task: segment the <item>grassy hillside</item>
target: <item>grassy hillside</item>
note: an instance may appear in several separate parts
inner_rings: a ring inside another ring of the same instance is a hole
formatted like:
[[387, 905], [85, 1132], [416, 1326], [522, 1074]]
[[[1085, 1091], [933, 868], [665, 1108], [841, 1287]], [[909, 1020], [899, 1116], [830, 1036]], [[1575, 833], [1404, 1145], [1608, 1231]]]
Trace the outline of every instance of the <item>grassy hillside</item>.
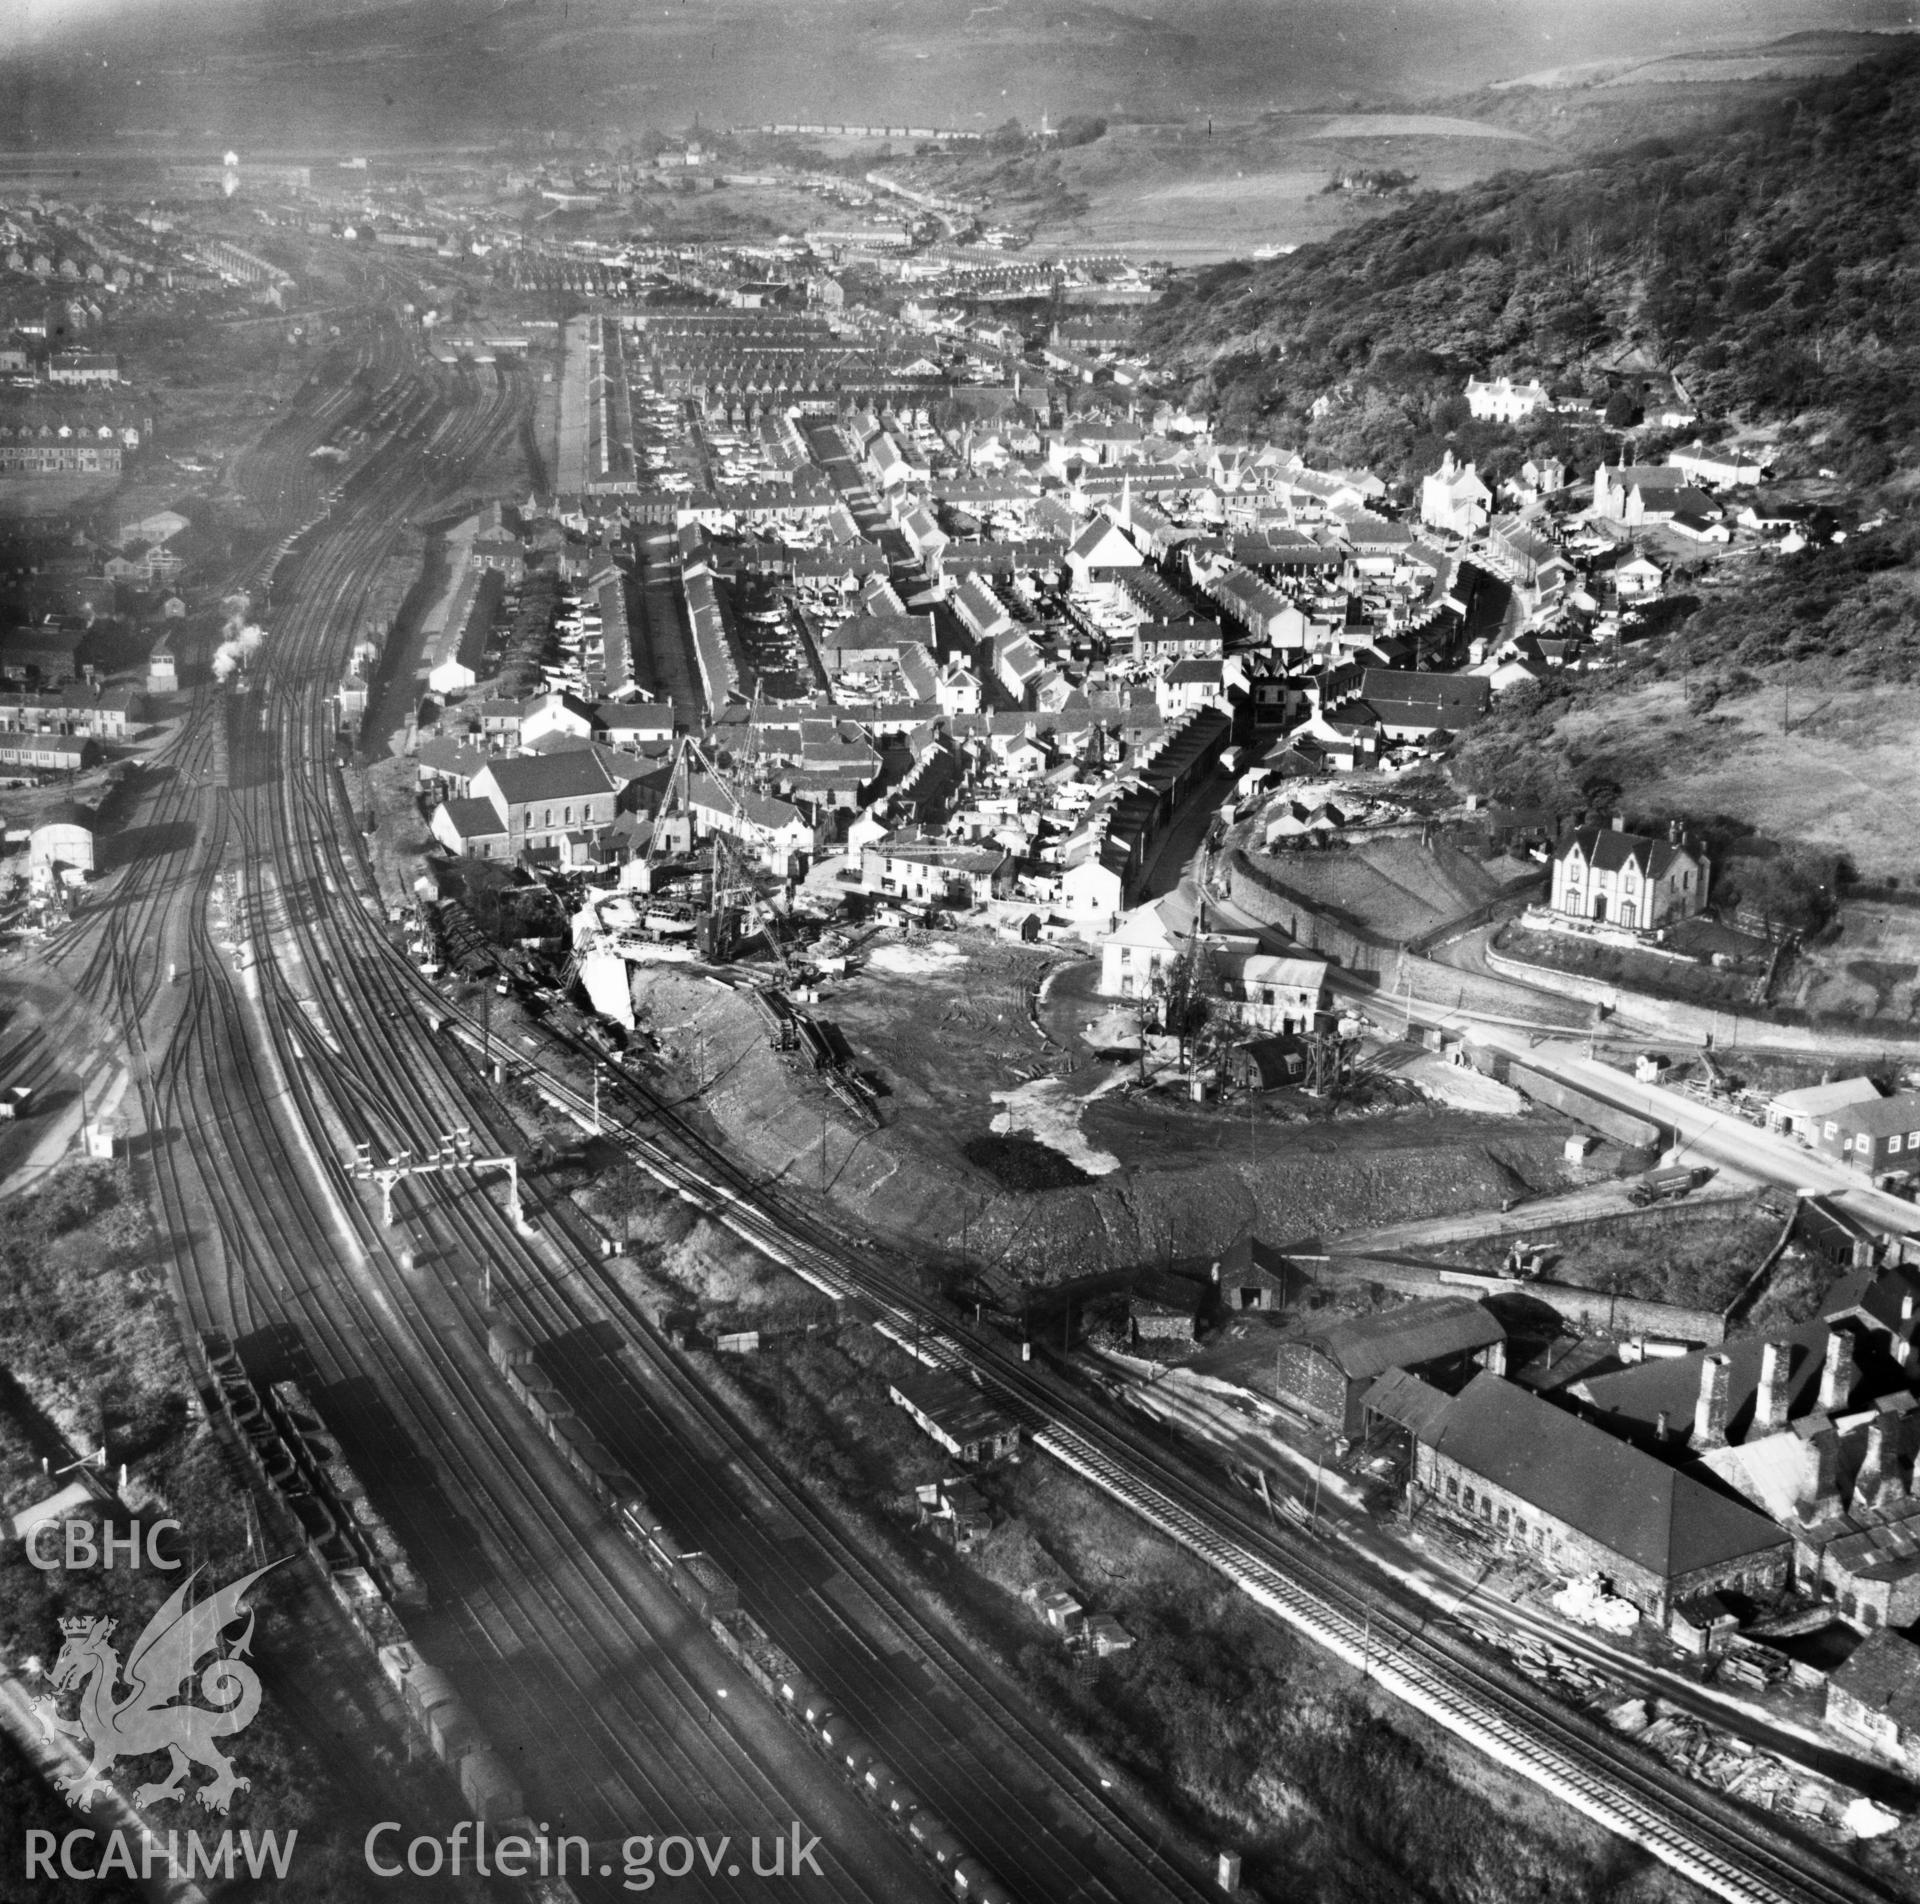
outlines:
[[1911, 463], [1920, 428], [1916, 185], [1920, 187], [1920, 46], [1906, 43], [1845, 73], [1758, 102], [1681, 146], [1656, 141], [1551, 172], [1503, 176], [1452, 194], [1424, 194], [1385, 217], [1266, 265], [1228, 265], [1196, 276], [1152, 315], [1153, 338], [1232, 422], [1257, 423], [1334, 458], [1409, 472], [1430, 466], [1440, 438], [1466, 423], [1459, 391], [1467, 370], [1527, 372], [1593, 386], [1606, 363], [1630, 344], [1681, 375], [1708, 415], [1790, 423], [1799, 439], [1858, 482], [1879, 482]]

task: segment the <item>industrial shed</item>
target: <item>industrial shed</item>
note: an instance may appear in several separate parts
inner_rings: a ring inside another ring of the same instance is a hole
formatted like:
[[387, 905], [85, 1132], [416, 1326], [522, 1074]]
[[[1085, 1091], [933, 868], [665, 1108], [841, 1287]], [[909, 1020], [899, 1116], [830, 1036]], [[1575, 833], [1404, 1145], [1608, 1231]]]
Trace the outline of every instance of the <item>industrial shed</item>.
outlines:
[[1491, 1373], [1482, 1373], [1417, 1430], [1414, 1483], [1431, 1500], [1474, 1528], [1490, 1547], [1527, 1553], [1551, 1571], [1572, 1575], [1599, 1573], [1646, 1614], [1664, 1624], [1675, 1602], [1709, 1591], [1729, 1591], [1763, 1599], [1784, 1588], [1793, 1546], [1786, 1534], [1751, 1507]]
[[1476, 1368], [1503, 1369], [1505, 1330], [1497, 1318], [1477, 1301], [1463, 1296], [1417, 1301], [1276, 1343], [1274, 1353], [1274, 1387], [1278, 1398], [1338, 1433], [1357, 1438], [1365, 1426], [1365, 1396], [1379, 1377], [1392, 1369], [1419, 1370], [1444, 1388]]
[[96, 869], [96, 844], [90, 818], [74, 802], [62, 800], [29, 834], [29, 874], [55, 874], [63, 868], [91, 875]]
[[907, 1411], [923, 1431], [956, 1458], [973, 1465], [1015, 1454], [1019, 1441], [1019, 1426], [973, 1385], [951, 1374], [935, 1373], [903, 1377], [889, 1385], [889, 1399]]

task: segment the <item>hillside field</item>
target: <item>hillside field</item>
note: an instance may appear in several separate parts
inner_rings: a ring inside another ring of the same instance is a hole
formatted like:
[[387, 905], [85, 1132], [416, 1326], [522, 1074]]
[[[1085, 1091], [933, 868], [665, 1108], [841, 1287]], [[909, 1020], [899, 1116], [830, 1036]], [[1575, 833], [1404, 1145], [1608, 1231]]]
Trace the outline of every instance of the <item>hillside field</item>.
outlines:
[[[1556, 732], [1584, 767], [1602, 768], [1632, 790], [1637, 807], [1698, 818], [1736, 817], [1767, 838], [1792, 840], [1849, 856], [1862, 879], [1911, 876], [1920, 852], [1920, 816], [1914, 808], [1915, 761], [1920, 745], [1920, 686], [1843, 687], [1824, 693], [1807, 684], [1725, 696], [1705, 714], [1686, 712], [1684, 679], [1667, 679], [1598, 700], [1566, 716]], [[1792, 721], [1791, 733], [1782, 732], [1783, 715]]]

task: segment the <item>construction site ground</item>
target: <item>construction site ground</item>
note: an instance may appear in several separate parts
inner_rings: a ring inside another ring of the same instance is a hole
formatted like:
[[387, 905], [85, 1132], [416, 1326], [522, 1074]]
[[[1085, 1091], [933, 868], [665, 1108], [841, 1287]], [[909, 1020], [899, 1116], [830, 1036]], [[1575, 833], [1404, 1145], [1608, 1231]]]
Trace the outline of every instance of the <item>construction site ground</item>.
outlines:
[[[1500, 1206], [1502, 1200], [1565, 1187], [1565, 1121], [1537, 1108], [1512, 1117], [1425, 1106], [1331, 1115], [1284, 1092], [1248, 1104], [1194, 1105], [1170, 1089], [1137, 1090], [1138, 1064], [1097, 1061], [1082, 1049], [1062, 1076], [1063, 1050], [1035, 1032], [1024, 1003], [1043, 956], [972, 933], [872, 940], [859, 974], [833, 986], [813, 1010], [845, 1034], [856, 1070], [875, 1081], [878, 1128], [858, 1120], [827, 1087], [773, 1050], [765, 1017], [750, 998], [684, 966], [635, 967], [634, 1000], [661, 1043], [662, 1082], [772, 1179], [834, 1197], [874, 1228], [931, 1249], [1009, 1286], [1223, 1248], [1247, 1230], [1274, 1239], [1363, 1228], [1391, 1219]], [[1020, 1188], [1020, 1173], [981, 1167], [968, 1153], [1002, 1164], [992, 1138], [1026, 1139], [1074, 1165], [1056, 1188]], [[1067, 972], [1049, 988], [1043, 1023], [1067, 1023], [1088, 1008], [1083, 974]], [[1062, 996], [1077, 979], [1082, 997]]]
[[[1536, 1246], [1545, 1253], [1544, 1273], [1557, 1282], [1686, 1307], [1721, 1309], [1731, 1302], [1756, 1272], [1781, 1236], [1782, 1218], [1761, 1206], [1759, 1197], [1733, 1197], [1703, 1221], [1695, 1214], [1668, 1227], [1642, 1223], [1620, 1228], [1601, 1224], [1570, 1239], [1558, 1237]], [[1466, 1266], [1497, 1271], [1505, 1261], [1509, 1242], [1492, 1238], [1454, 1244], [1444, 1254]]]

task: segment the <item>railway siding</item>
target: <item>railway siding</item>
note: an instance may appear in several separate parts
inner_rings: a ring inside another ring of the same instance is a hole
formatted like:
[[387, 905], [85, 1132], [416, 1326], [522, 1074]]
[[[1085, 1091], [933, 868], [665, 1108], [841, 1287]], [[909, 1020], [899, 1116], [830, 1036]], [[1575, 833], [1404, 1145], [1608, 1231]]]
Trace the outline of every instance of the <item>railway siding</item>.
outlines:
[[[848, 1267], [836, 1253], [788, 1232], [739, 1194], [678, 1157], [659, 1141], [628, 1128], [620, 1134], [629, 1156], [654, 1179], [743, 1240], [831, 1297], [860, 1299], [878, 1312], [878, 1326], [911, 1354], [972, 1377], [1023, 1418], [1038, 1445], [1237, 1582], [1261, 1606], [1357, 1667], [1453, 1733], [1733, 1904], [1848, 1904], [1880, 1895], [1870, 1884], [1815, 1854], [1800, 1862], [1761, 1846], [1758, 1820], [1749, 1840], [1702, 1795], [1696, 1800], [1658, 1770], [1629, 1766], [1597, 1746], [1585, 1754], [1553, 1741], [1543, 1715], [1461, 1684], [1437, 1649], [1429, 1660], [1414, 1659], [1404, 1645], [1389, 1656], [1373, 1653], [1369, 1623], [1281, 1573], [1252, 1550], [1138, 1477], [1093, 1439], [1057, 1424], [1047, 1401], [1008, 1384], [1007, 1371], [943, 1327], [928, 1330], [894, 1285], [876, 1270]], [[593, 1112], [586, 1098], [523, 1059], [520, 1068], [549, 1101], [587, 1126]], [[473, 1038], [473, 1028], [455, 1021], [456, 1035]]]

